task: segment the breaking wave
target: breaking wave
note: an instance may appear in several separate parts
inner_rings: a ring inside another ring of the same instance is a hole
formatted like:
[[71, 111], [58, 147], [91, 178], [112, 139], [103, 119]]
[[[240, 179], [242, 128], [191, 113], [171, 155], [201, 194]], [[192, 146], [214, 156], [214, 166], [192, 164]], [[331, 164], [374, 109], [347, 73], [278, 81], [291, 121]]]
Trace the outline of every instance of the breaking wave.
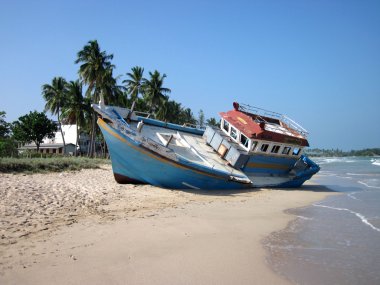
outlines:
[[334, 157], [332, 158], [316, 158], [315, 160], [317, 164], [321, 164], [321, 165], [325, 164], [336, 163], [355, 163], [356, 161], [351, 159], [343, 158], [338, 158]]

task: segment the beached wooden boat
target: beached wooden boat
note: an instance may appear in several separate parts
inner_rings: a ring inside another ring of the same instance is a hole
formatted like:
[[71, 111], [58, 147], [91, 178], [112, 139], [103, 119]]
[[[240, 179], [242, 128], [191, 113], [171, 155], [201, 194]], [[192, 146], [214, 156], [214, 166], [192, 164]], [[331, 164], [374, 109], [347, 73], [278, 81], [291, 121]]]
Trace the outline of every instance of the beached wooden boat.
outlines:
[[237, 189], [255, 187], [298, 187], [320, 170], [319, 166], [306, 157], [302, 155], [303, 148], [308, 146], [307, 133], [302, 127], [287, 117], [280, 114], [249, 106], [234, 103], [234, 109], [221, 114], [220, 128], [208, 127], [204, 130], [192, 127], [176, 125], [149, 118], [131, 110], [112, 106], [93, 105], [94, 110], [99, 114], [98, 124], [106, 140], [111, 157], [113, 170], [116, 181], [120, 183], [145, 183], [167, 188], [182, 189], [186, 188], [201, 189]]

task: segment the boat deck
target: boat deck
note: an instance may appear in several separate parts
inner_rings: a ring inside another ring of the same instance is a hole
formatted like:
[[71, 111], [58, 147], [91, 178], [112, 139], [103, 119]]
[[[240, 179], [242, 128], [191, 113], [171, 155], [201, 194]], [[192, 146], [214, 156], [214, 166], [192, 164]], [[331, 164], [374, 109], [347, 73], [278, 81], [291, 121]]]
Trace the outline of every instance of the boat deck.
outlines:
[[[246, 176], [243, 172], [235, 169], [228, 165], [226, 161], [220, 158], [218, 154], [209, 146], [206, 143], [203, 137], [198, 135], [195, 135], [184, 132], [159, 127], [145, 124], [141, 130], [141, 135], [151, 139], [157, 143], [165, 145], [169, 139], [170, 141], [167, 147], [175, 152], [177, 156], [190, 162], [197, 164], [237, 176]], [[137, 123], [132, 123], [131, 126], [133, 129], [137, 129]]]

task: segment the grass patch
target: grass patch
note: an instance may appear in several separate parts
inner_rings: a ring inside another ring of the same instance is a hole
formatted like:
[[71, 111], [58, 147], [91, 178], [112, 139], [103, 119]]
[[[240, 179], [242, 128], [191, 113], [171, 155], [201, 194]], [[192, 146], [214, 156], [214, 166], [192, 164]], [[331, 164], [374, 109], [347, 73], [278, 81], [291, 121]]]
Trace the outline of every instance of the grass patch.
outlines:
[[93, 159], [81, 157], [52, 157], [48, 158], [0, 158], [0, 172], [5, 173], [36, 173], [53, 172], [72, 171], [84, 169], [94, 169], [98, 168], [103, 164], [110, 164], [110, 160], [104, 159]]

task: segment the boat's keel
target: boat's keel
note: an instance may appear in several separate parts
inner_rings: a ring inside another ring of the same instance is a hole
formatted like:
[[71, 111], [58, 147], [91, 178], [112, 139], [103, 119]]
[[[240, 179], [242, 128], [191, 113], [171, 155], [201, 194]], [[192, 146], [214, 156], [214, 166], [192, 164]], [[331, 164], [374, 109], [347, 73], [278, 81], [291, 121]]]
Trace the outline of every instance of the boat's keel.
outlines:
[[119, 174], [115, 173], [114, 172], [114, 177], [115, 179], [118, 184], [147, 184], [143, 182], [135, 179], [133, 179], [124, 175]]

